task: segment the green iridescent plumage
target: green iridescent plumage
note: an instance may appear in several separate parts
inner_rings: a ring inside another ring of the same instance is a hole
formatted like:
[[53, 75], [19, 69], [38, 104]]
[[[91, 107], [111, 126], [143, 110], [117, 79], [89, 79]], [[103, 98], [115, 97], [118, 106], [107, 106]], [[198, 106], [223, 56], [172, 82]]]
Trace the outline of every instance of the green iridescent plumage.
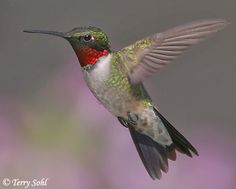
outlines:
[[147, 38], [140, 40], [129, 46], [122, 49], [120, 49], [122, 50], [118, 53], [122, 55], [121, 57], [121, 61], [122, 61], [126, 69], [126, 74], [131, 71], [133, 67], [135, 67], [138, 63], [139, 62], [138, 60], [139, 56], [138, 56], [141, 52], [144, 49], [150, 46], [151, 46], [152, 42], [150, 38], [151, 37], [147, 37]]
[[113, 55], [111, 62], [111, 72], [109, 75], [109, 76], [105, 82], [107, 87], [110, 88], [110, 87], [114, 87], [120, 90], [124, 91], [134, 98], [134, 100], [141, 101], [142, 101], [144, 106], [146, 107], [151, 106], [151, 100], [149, 96], [146, 92], [142, 84], [134, 85], [131, 84], [127, 76], [127, 69], [124, 63], [122, 62], [124, 57], [122, 55], [120, 52], [114, 52]]

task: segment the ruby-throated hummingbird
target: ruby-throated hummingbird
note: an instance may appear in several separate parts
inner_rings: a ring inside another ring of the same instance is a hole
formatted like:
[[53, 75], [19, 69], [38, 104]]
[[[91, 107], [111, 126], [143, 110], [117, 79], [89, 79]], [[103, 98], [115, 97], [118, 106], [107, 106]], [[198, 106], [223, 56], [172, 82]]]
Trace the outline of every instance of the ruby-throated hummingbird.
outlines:
[[100, 29], [96, 27], [81, 27], [75, 28], [68, 32], [62, 32], [35, 30], [26, 30], [23, 32], [32, 33], [37, 33], [53, 35], [66, 39], [72, 46], [78, 58], [86, 82], [89, 88], [95, 96], [105, 107], [109, 111], [116, 116], [122, 125], [128, 128], [141, 159], [149, 175], [154, 179], [160, 179], [162, 174], [161, 171], [168, 172], [168, 159], [172, 160], [176, 160], [176, 150], [188, 156], [192, 157], [192, 153], [198, 155], [197, 151], [190, 142], [171, 125], [160, 113], [155, 106], [145, 89], [142, 83], [144, 79], [154, 73], [162, 67], [169, 63], [184, 52], [191, 46], [204, 39], [209, 35], [222, 29], [229, 23], [224, 20], [216, 19], [205, 20], [194, 22], [179, 26], [161, 33], [154, 34], [136, 42], [118, 51], [112, 51], [109, 40], [106, 34]]

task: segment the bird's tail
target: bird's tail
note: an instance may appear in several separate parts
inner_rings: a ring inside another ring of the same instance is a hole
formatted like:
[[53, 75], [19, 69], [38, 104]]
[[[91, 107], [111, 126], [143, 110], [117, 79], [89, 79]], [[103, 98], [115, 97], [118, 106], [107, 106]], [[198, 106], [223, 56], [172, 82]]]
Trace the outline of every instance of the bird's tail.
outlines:
[[154, 108], [154, 110], [156, 114], [161, 120], [166, 128], [173, 142], [175, 149], [182, 153], [188, 155], [186, 156], [192, 157], [191, 151], [192, 152], [197, 156], [199, 155], [197, 151], [189, 141], [174, 127], [162, 116], [158, 110]]
[[173, 142], [170, 146], [164, 146], [156, 142], [148, 136], [140, 133], [133, 128], [132, 125], [126, 125], [129, 129], [133, 140], [140, 157], [147, 171], [151, 177], [151, 178], [156, 179], [160, 179], [162, 175], [161, 171], [166, 172], [168, 171], [168, 159], [175, 161], [176, 159], [176, 154], [175, 150], [176, 150], [189, 156], [190, 157], [192, 157], [191, 151], [192, 152], [197, 155], [199, 155], [197, 151], [186, 138], [175, 129], [155, 108], [154, 110], [156, 114], [161, 120], [169, 133], [170, 136]]

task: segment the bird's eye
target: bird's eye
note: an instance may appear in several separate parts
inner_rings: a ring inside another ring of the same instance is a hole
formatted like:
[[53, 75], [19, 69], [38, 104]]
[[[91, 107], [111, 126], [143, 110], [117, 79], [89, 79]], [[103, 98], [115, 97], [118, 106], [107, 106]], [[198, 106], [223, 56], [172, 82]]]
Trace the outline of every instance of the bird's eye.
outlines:
[[89, 41], [94, 40], [94, 37], [92, 35], [88, 34], [82, 36], [78, 36], [80, 37], [78, 38], [80, 42], [91, 42]]
[[88, 41], [92, 40], [92, 36], [87, 34], [88, 35], [83, 36], [84, 41], [88, 42]]

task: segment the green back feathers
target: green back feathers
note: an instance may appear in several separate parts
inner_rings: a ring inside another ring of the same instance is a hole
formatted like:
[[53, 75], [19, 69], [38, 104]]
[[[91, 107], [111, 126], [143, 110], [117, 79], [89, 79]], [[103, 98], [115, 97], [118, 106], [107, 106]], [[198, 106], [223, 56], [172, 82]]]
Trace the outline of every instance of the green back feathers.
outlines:
[[151, 104], [151, 100], [149, 96], [144, 88], [142, 84], [134, 85], [131, 84], [127, 76], [126, 67], [123, 61], [123, 55], [118, 52], [114, 52], [113, 55], [111, 63], [112, 68], [111, 73], [106, 82], [107, 87], [114, 87], [119, 89], [120, 90], [128, 92], [131, 95], [137, 100], [142, 100], [145, 106], [145, 107], [149, 107]]

